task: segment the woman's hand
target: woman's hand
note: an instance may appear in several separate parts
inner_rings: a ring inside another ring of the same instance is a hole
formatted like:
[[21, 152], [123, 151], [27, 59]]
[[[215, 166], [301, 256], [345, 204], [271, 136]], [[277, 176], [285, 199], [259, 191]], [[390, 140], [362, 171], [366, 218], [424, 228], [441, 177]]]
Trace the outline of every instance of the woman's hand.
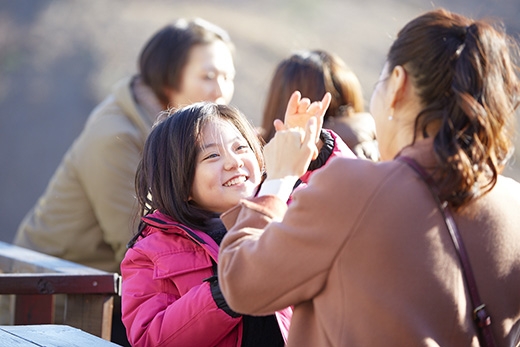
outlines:
[[[327, 92], [321, 101], [310, 102], [309, 98], [301, 98], [301, 94], [299, 91], [295, 91], [291, 96], [288, 102], [287, 108], [286, 110], [284, 123], [286, 128], [296, 128], [305, 129], [307, 123], [310, 118], [316, 118], [317, 123], [316, 142], [317, 144], [324, 120], [324, 116], [331, 102], [331, 94]], [[281, 121], [277, 120], [275, 123], [275, 129]]]
[[289, 128], [280, 121], [275, 123], [276, 133], [274, 137], [264, 148], [264, 153], [267, 176], [268, 179], [279, 179], [289, 177], [295, 177], [296, 179], [301, 176], [306, 172], [311, 160], [317, 156], [318, 152], [315, 140], [316, 139], [318, 126], [316, 117], [309, 117], [305, 126], [305, 130], [299, 127]]

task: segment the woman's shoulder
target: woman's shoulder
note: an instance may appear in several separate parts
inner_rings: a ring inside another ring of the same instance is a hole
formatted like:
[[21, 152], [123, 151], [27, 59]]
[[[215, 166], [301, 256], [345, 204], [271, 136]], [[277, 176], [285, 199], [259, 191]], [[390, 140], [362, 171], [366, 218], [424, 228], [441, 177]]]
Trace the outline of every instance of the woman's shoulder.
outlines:
[[520, 207], [520, 183], [513, 178], [499, 175], [496, 183], [490, 193], [494, 195], [499, 196], [499, 200], [508, 206], [515, 205]]
[[371, 191], [380, 190], [386, 186], [390, 186], [398, 184], [407, 180], [412, 173], [405, 173], [406, 169], [402, 163], [396, 161], [376, 162], [364, 159], [353, 159], [341, 157], [337, 157], [332, 159], [328, 165], [321, 169], [312, 176], [309, 185], [323, 187], [329, 191], [333, 191], [339, 194], [349, 194], [362, 191], [366, 193]]
[[498, 182], [502, 185], [509, 188], [516, 189], [516, 190], [520, 189], [520, 182], [518, 182], [515, 178], [507, 176], [501, 175], [499, 175], [498, 178]]
[[101, 138], [115, 135], [123, 135], [127, 134], [137, 138], [140, 134], [140, 130], [135, 121], [137, 110], [134, 106], [134, 108], [120, 104], [113, 96], [109, 96], [95, 108], [89, 116], [85, 127], [84, 132]]
[[[92, 134], [96, 134], [100, 137], [106, 137], [118, 135], [125, 136], [130, 136], [138, 138], [142, 137], [144, 133], [148, 133], [154, 120], [147, 118], [147, 112], [140, 108], [135, 100], [131, 86], [131, 79], [125, 78], [117, 83], [112, 92], [91, 111], [83, 131]], [[156, 110], [160, 113], [160, 108], [156, 106], [150, 108]]]
[[343, 177], [348, 177], [352, 178], [357, 177], [366, 179], [373, 176], [377, 177], [386, 175], [391, 172], [397, 170], [403, 166], [403, 164], [394, 160], [390, 161], [375, 162], [371, 160], [362, 159], [356, 158], [336, 157], [331, 159], [330, 164], [323, 168], [323, 171], [328, 170], [328, 175], [339, 175]]

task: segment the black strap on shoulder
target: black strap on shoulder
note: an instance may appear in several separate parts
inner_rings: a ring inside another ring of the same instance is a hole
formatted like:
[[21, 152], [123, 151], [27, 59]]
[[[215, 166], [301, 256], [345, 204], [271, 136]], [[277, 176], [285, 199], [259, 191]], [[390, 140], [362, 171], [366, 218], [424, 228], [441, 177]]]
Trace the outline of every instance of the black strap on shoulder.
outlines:
[[447, 203], [440, 200], [437, 187], [431, 176], [412, 158], [400, 155], [397, 159], [405, 163], [418, 173], [421, 178], [425, 181], [436, 202], [439, 209], [444, 219], [462, 266], [462, 272], [468, 288], [473, 308], [473, 319], [477, 326], [479, 333], [479, 338], [481, 345], [491, 347], [496, 346], [491, 329], [491, 318], [486, 310], [486, 306], [481, 301], [472, 269], [471, 264], [462, 239]]

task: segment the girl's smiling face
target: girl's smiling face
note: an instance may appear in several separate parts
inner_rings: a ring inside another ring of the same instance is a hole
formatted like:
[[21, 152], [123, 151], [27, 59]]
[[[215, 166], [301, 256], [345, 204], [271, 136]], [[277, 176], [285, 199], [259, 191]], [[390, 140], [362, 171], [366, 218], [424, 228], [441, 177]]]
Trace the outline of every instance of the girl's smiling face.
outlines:
[[247, 198], [254, 195], [262, 177], [258, 161], [255, 154], [244, 137], [232, 123], [221, 119], [215, 119], [204, 126], [200, 141], [200, 150], [198, 154], [194, 180], [189, 200], [201, 208], [212, 212], [221, 213], [233, 207], [243, 198]]

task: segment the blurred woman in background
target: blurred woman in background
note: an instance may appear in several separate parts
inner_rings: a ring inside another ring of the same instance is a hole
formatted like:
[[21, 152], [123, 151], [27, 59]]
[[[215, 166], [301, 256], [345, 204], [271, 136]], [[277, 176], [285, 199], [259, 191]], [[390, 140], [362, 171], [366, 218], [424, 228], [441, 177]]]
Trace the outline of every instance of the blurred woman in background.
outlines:
[[279, 63], [273, 75], [265, 104], [260, 132], [266, 143], [274, 136], [275, 130], [273, 124], [274, 119], [283, 119], [287, 102], [294, 91], [299, 90], [303, 96], [313, 100], [319, 100], [325, 92], [331, 93], [332, 98], [330, 106], [325, 115], [323, 128], [331, 130], [338, 134], [357, 156], [377, 161], [379, 157], [376, 138], [375, 124], [372, 116], [364, 111], [364, 102], [362, 88], [358, 78], [339, 56], [322, 50], [305, 50], [293, 54]]

